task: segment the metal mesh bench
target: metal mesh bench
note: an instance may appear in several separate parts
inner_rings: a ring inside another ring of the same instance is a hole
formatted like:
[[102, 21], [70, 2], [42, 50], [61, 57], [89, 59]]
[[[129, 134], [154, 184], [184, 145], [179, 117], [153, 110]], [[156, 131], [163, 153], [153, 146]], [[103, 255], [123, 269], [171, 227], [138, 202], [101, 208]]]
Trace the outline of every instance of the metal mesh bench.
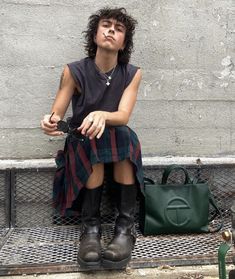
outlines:
[[[18, 169], [0, 170], [0, 275], [11, 274], [59, 272], [72, 272], [81, 270], [76, 261], [79, 243], [80, 227], [80, 216], [65, 218], [56, 215], [51, 206], [52, 182], [55, 168], [36, 168]], [[155, 267], [165, 265], [179, 266], [184, 265], [194, 265], [217, 264], [217, 258], [218, 248], [221, 242], [221, 233], [174, 235], [165, 235], [144, 237], [138, 227], [138, 209], [136, 216], [137, 242], [129, 265], [133, 268]], [[198, 169], [196, 165], [187, 167], [191, 176], [198, 175], [203, 179], [207, 179], [217, 202], [222, 211], [225, 222], [224, 229], [231, 228], [230, 210], [235, 189], [235, 165], [206, 165]], [[112, 237], [115, 212], [111, 200], [108, 195], [106, 186], [104, 192], [101, 206], [103, 230], [102, 240], [104, 247]], [[163, 166], [144, 166], [145, 175], [158, 182], [162, 176]], [[176, 182], [182, 179], [181, 175], [172, 174], [171, 180]], [[105, 183], [109, 184], [110, 172], [107, 173]], [[229, 253], [227, 262], [232, 262], [232, 257]]]

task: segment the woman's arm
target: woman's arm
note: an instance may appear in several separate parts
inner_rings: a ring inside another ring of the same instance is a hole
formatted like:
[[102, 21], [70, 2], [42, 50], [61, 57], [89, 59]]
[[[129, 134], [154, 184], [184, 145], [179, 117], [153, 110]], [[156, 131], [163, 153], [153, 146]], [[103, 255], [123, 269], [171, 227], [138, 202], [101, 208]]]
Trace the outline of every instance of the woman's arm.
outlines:
[[57, 136], [63, 134], [63, 133], [59, 131], [55, 131], [57, 130], [57, 122], [63, 118], [66, 112], [73, 94], [76, 87], [76, 85], [68, 67], [69, 66], [66, 66], [61, 76], [59, 89], [57, 92], [55, 100], [52, 106], [51, 112], [53, 113], [53, 116], [46, 114], [41, 122], [41, 127], [44, 131], [45, 134], [52, 136]]
[[78, 129], [82, 134], [87, 135], [91, 139], [95, 137], [100, 138], [105, 128], [105, 125], [126, 125], [128, 122], [136, 102], [139, 85], [142, 77], [141, 69], [138, 69], [133, 79], [129, 85], [125, 90], [119, 103], [118, 110], [114, 112], [100, 111], [95, 111], [90, 113], [84, 120], [81, 125]]
[[132, 81], [129, 85], [125, 90], [123, 94], [119, 104], [118, 111], [114, 112], [106, 112], [106, 124], [109, 125], [126, 125], [129, 121], [129, 120], [137, 99], [137, 95], [139, 86], [142, 76], [141, 70], [139, 69], [136, 73]]

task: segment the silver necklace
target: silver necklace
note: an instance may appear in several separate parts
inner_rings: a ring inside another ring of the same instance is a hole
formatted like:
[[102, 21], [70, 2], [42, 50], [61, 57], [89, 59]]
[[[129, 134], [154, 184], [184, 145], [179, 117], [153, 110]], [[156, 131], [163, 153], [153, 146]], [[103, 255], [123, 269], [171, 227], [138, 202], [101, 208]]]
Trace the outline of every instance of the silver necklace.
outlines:
[[107, 75], [105, 72], [104, 74], [106, 78], [106, 85], [109, 86], [111, 82], [112, 78], [112, 76], [116, 68], [116, 66], [115, 66], [112, 71], [110, 75]]
[[108, 87], [111, 83], [112, 77], [116, 68], [117, 65], [115, 65], [115, 66], [110, 74], [111, 75], [107, 75], [107, 74], [102, 72], [98, 66], [96, 65], [99, 71], [105, 76], [106, 80], [106, 84]]

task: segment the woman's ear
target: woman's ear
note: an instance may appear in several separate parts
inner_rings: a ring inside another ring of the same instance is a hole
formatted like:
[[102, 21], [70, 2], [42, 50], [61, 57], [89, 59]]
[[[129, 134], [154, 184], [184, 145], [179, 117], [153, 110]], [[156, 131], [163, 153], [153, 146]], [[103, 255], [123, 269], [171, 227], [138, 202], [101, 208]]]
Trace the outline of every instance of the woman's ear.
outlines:
[[94, 37], [94, 41], [96, 44], [96, 34]]

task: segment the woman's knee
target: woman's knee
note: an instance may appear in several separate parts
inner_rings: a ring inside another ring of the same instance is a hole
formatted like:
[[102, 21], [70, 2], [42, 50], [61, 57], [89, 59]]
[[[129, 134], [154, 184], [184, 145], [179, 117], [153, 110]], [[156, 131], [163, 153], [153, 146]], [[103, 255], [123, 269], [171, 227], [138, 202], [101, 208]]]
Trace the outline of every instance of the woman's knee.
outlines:
[[135, 175], [133, 166], [132, 162], [128, 159], [125, 159], [125, 160], [117, 162], [114, 163], [114, 180], [119, 183], [126, 184], [134, 184], [135, 182]]
[[86, 187], [90, 189], [95, 188], [99, 186], [103, 183], [104, 177], [104, 164], [100, 163], [99, 163], [92, 166], [92, 170], [93, 170], [87, 181], [86, 186]]

